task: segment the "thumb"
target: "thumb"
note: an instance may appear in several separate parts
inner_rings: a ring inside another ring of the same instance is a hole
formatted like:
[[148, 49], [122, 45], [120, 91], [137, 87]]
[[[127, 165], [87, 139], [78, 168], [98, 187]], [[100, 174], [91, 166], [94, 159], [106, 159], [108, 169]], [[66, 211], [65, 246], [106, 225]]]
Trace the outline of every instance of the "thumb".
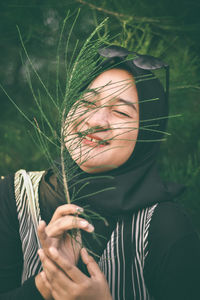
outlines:
[[85, 248], [82, 248], [81, 251], [81, 256], [82, 260], [86, 265], [89, 273], [91, 277], [103, 276], [102, 275], [102, 273], [98, 265], [92, 257], [93, 256], [90, 256]]

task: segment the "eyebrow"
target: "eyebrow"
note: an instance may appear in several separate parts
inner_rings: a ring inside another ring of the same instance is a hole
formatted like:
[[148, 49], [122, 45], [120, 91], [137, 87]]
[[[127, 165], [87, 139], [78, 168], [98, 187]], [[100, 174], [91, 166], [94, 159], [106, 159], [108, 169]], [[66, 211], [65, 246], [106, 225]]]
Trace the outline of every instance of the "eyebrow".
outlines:
[[117, 102], [120, 102], [125, 104], [126, 105], [130, 106], [131, 107], [137, 112], [136, 106], [134, 105], [135, 104], [130, 101], [120, 98], [119, 97]]
[[86, 94], [89, 93], [93, 93], [94, 95], [98, 95], [100, 93], [94, 89], [88, 89]]
[[[117, 98], [117, 102], [120, 102], [131, 107], [132, 108], [137, 112], [137, 109], [135, 105], [130, 101], [120, 98], [116, 97]], [[91, 89], [87, 92], [92, 93], [95, 95], [99, 95], [99, 92], [94, 89]]]

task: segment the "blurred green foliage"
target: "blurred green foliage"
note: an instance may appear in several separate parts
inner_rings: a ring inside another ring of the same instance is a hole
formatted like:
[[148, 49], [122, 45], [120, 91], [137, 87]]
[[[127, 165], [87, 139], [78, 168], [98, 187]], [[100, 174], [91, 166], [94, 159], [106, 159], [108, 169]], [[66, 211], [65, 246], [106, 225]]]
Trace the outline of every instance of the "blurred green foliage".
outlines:
[[[182, 117], [169, 119], [169, 131], [171, 135], [166, 143], [163, 143], [159, 163], [164, 179], [184, 183], [188, 190], [178, 199], [189, 211], [196, 226], [200, 231], [200, 203], [199, 199], [200, 185], [200, 137], [199, 133], [200, 123], [200, 61], [199, 57], [200, 47], [200, 27], [199, 14], [200, 6], [199, 1], [193, 1], [179, 0], [175, 1], [167, 0], [154, 1], [150, 0], [113, 0], [107, 1], [103, 0], [62, 0], [58, 2], [54, 0], [45, 0], [41, 1], [33, 0], [28, 1], [22, 0], [8, 0], [0, 3], [0, 47], [1, 51], [0, 60], [0, 82], [19, 107], [32, 119], [38, 115], [37, 108], [34, 104], [31, 92], [28, 85], [25, 73], [28, 62], [23, 53], [16, 27], [18, 25], [27, 50], [37, 70], [49, 89], [53, 92], [55, 88], [56, 58], [56, 51], [62, 22], [68, 10], [74, 15], [79, 7], [81, 12], [72, 35], [72, 41], [78, 40], [83, 41], [99, 22], [109, 16], [109, 21], [104, 30], [110, 33], [114, 43], [128, 48], [143, 54], [149, 54], [159, 57], [170, 64], [171, 71], [170, 88], [170, 114], [180, 113]], [[0, 91], [0, 116], [1, 120], [0, 127], [0, 175], [5, 175], [15, 171], [20, 168], [35, 170], [41, 170], [48, 167], [44, 154], [38, 146], [33, 129], [11, 103], [1, 89]], [[36, 91], [41, 88], [33, 73], [33, 84]], [[44, 103], [48, 101], [44, 94], [43, 99]]]

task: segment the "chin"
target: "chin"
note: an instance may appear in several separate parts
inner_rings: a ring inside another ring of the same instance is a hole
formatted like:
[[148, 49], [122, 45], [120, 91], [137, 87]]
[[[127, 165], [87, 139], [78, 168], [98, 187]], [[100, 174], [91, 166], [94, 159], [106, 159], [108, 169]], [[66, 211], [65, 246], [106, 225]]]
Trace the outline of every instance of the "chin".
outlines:
[[89, 165], [82, 163], [84, 164], [80, 164], [79, 166], [84, 172], [89, 173], [100, 173], [109, 171], [117, 168], [119, 166], [113, 165], [94, 165], [96, 166]]

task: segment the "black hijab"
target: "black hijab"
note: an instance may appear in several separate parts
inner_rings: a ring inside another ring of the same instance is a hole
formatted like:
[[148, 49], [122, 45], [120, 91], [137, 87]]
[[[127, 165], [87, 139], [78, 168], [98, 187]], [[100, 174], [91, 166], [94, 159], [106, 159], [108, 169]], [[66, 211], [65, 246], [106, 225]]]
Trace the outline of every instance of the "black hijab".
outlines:
[[[75, 167], [76, 171], [73, 177], [69, 182], [70, 194], [73, 195], [79, 190], [74, 203], [83, 207], [87, 206], [92, 210], [96, 211], [105, 216], [118, 216], [126, 214], [131, 214], [138, 210], [152, 205], [156, 203], [172, 199], [181, 192], [182, 188], [178, 185], [165, 184], [157, 173], [156, 162], [160, 146], [160, 141], [163, 137], [166, 128], [168, 112], [168, 105], [163, 88], [160, 82], [151, 72], [143, 70], [137, 67], [130, 61], [122, 61], [118, 63], [117, 68], [125, 69], [132, 74], [135, 80], [138, 93], [139, 103], [139, 114], [140, 122], [138, 138], [134, 151], [126, 163], [119, 167], [110, 171], [99, 174], [98, 179], [96, 174], [90, 174], [83, 171], [72, 161], [71, 168]], [[56, 208], [60, 205], [66, 203], [62, 187], [62, 183], [58, 180], [55, 174], [50, 170], [45, 175], [42, 180], [41, 189], [41, 193], [46, 194], [48, 189], [48, 197], [44, 197], [47, 203], [43, 202], [43, 206], [48, 210], [49, 220]]]

